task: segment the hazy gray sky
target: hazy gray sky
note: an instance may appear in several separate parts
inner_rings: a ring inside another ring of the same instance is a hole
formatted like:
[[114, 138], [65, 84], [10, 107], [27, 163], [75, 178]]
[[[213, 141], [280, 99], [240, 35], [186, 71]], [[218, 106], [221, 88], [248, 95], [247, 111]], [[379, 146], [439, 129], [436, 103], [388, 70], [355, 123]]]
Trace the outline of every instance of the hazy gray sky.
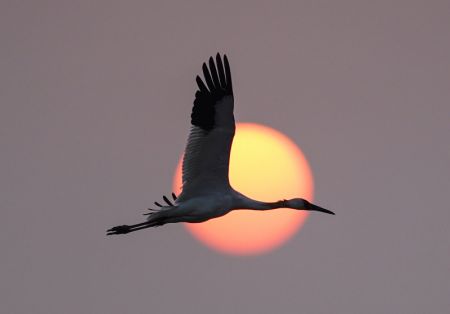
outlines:
[[[365, 313], [447, 314], [450, 307], [450, 209], [448, 203], [450, 183], [450, 40], [450, 1], [357, 1], [224, 1], [217, 3], [206, 1], [2, 1], [0, 5], [0, 201], [2, 220], [0, 235], [0, 312], [13, 314], [144, 313]], [[142, 210], [170, 191], [173, 170], [186, 142], [196, 77], [204, 60], [218, 51], [228, 53], [232, 69], [236, 102], [235, 115], [238, 121], [257, 122], [278, 129], [294, 140], [305, 152], [315, 175], [317, 202], [337, 212], [337, 216], [311, 215], [303, 229], [285, 245], [266, 255], [242, 258], [217, 254], [197, 242], [179, 225], [170, 225], [121, 237], [106, 238], [104, 230], [116, 224], [138, 222]]]

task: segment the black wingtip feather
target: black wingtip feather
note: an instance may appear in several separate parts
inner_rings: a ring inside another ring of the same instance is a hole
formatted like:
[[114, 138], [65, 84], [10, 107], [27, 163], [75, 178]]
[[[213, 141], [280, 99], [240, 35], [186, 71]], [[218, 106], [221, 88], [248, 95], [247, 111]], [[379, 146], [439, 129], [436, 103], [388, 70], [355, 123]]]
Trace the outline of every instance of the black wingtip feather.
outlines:
[[217, 53], [216, 60], [218, 71], [220, 83], [220, 86], [224, 89], [226, 89], [226, 83], [224, 70], [221, 58], [220, 57], [219, 53]]
[[198, 75], [196, 78], [196, 80], [197, 84], [200, 90], [200, 92], [207, 93], [209, 92], [202, 80]]
[[215, 89], [215, 87], [210, 74], [207, 66], [204, 62], [202, 68], [206, 83], [210, 91]]
[[215, 87], [214, 91], [213, 90], [210, 92], [214, 93], [215, 90], [220, 90], [221, 85], [218, 77], [217, 70], [214, 61], [215, 60], [211, 57], [210, 56], [209, 63], [209, 68], [211, 73], [212, 79], [214, 83]]
[[232, 94], [232, 83], [231, 72], [229, 62], [226, 54], [224, 54], [224, 63], [226, 78], [226, 82], [227, 88], [230, 94], [231, 92]]
[[197, 75], [196, 80], [199, 89], [195, 94], [194, 104], [191, 116], [191, 123], [196, 126], [200, 127], [206, 131], [210, 131], [214, 126], [215, 106], [219, 100], [226, 96], [232, 96], [233, 94], [231, 79], [231, 73], [228, 59], [226, 55], [223, 56], [223, 62], [219, 53], [217, 53], [215, 63], [213, 56], [208, 59], [209, 69], [206, 63], [203, 63], [202, 68], [204, 77], [204, 81]]

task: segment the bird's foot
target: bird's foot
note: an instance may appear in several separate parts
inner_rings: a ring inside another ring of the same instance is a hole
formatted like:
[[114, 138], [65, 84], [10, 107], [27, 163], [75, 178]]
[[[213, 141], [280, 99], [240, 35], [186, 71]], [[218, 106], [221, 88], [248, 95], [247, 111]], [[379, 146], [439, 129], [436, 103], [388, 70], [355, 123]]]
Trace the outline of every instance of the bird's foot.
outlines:
[[131, 226], [127, 225], [119, 225], [121, 226], [116, 226], [108, 230], [107, 231], [107, 235], [124, 234], [126, 234], [130, 232], [131, 230]]

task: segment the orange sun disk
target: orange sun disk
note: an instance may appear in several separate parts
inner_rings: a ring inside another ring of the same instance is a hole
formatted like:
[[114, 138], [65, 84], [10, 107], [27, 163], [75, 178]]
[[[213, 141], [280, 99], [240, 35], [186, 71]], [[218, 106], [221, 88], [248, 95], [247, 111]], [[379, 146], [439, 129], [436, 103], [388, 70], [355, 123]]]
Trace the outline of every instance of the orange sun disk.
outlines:
[[[299, 197], [312, 201], [313, 195], [313, 176], [307, 160], [299, 148], [286, 136], [280, 132], [266, 126], [250, 123], [238, 123], [231, 153], [229, 174], [230, 182], [234, 189], [254, 199], [265, 201], [271, 201]], [[238, 210], [234, 211], [222, 217], [195, 224], [185, 223], [187, 230], [196, 238], [209, 247], [219, 251], [235, 255], [254, 255], [269, 251], [279, 246], [293, 236], [302, 225], [307, 217], [308, 212], [282, 208], [268, 211]], [[182, 158], [180, 158], [174, 177], [174, 190], [178, 195], [181, 191], [181, 176]]]

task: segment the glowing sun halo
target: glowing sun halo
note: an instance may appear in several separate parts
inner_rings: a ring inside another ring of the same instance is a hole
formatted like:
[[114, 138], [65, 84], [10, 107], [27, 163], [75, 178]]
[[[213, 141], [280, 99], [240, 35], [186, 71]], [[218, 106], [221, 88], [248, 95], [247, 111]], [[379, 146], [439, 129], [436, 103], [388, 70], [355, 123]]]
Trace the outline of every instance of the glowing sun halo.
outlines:
[[[231, 152], [229, 176], [231, 185], [237, 190], [252, 198], [264, 201], [274, 201], [287, 198], [301, 197], [312, 201], [313, 193], [313, 179], [311, 170], [306, 159], [300, 149], [287, 137], [281, 133], [269, 127], [251, 123], [238, 123]], [[267, 211], [237, 210], [219, 218], [196, 224], [185, 224], [188, 231], [196, 238], [209, 247], [222, 252], [237, 255], [253, 255], [268, 251], [280, 245], [290, 238], [301, 226], [307, 217], [307, 212], [283, 208]], [[174, 179], [174, 191], [179, 194], [181, 190], [181, 173], [182, 159], [179, 160]]]

